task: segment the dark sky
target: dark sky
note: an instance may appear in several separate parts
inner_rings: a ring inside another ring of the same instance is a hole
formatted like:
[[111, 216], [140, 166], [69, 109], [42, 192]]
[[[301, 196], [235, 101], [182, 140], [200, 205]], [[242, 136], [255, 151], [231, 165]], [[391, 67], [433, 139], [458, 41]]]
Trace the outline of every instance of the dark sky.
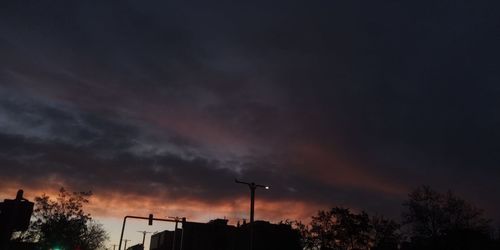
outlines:
[[500, 114], [500, 3], [496, 1], [320, 1], [141, 1], [137, 0], [105, 1], [6, 0], [0, 2], [0, 185], [3, 191], [21, 187], [32, 190], [55, 190], [61, 185], [73, 190], [93, 190], [97, 197], [110, 197], [127, 205], [126, 197], [142, 198], [153, 204], [197, 204], [225, 211], [228, 205], [238, 217], [246, 213], [246, 204], [236, 205], [235, 200], [247, 198], [247, 190], [233, 183], [235, 177], [271, 185], [272, 190], [258, 192], [263, 216], [270, 219], [282, 216], [308, 217], [318, 209], [339, 205], [399, 217], [407, 192], [423, 183], [442, 191], [450, 189], [486, 210], [489, 217], [500, 218]]

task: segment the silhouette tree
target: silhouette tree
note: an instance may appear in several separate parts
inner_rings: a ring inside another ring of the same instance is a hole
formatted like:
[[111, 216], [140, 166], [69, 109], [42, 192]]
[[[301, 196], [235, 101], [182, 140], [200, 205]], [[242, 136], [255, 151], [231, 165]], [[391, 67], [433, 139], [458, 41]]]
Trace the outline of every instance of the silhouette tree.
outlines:
[[281, 220], [279, 224], [283, 224], [288, 225], [298, 232], [300, 238], [302, 249], [312, 249], [314, 245], [312, 242], [313, 239], [312, 239], [310, 231], [310, 226], [306, 224], [305, 225], [302, 221], [294, 220], [290, 220], [286, 219], [288, 220], [282, 221]]
[[312, 217], [312, 219], [309, 230], [308, 246], [310, 249], [331, 250], [344, 250], [365, 249], [369, 249], [372, 242], [372, 228], [368, 214], [364, 212], [357, 214], [352, 213], [349, 209], [337, 207], [335, 207], [328, 211], [319, 211], [317, 215]]
[[398, 249], [401, 239], [400, 229], [400, 225], [396, 222], [392, 220], [385, 218], [381, 216], [373, 216], [371, 219], [371, 223], [373, 231], [373, 245], [372, 250], [392, 250]]
[[345, 208], [335, 207], [328, 211], [318, 211], [317, 215], [312, 217], [311, 223], [307, 225], [296, 221], [288, 223], [300, 232], [304, 249], [319, 250], [354, 250], [358, 249], [389, 250], [398, 249], [401, 240], [400, 225], [395, 221], [379, 216], [374, 216], [370, 218], [366, 212], [362, 212], [358, 214], [352, 212]]
[[[450, 191], [443, 194], [437, 192], [426, 186], [422, 186], [409, 193], [408, 200], [403, 203], [405, 210], [403, 214], [403, 227], [393, 220], [378, 216], [369, 217], [365, 212], [353, 213], [347, 208], [335, 207], [327, 211], [319, 210], [308, 225], [295, 221], [285, 221], [300, 232], [304, 249], [313, 250], [358, 250], [362, 249], [381, 250], [392, 250], [401, 249], [418, 250], [422, 249], [429, 250], [479, 250], [500, 249], [500, 238], [493, 238], [489, 220], [484, 218], [482, 211]], [[409, 241], [402, 241], [404, 235]]]
[[403, 224], [408, 227], [412, 243], [415, 249], [486, 249], [479, 246], [488, 241], [489, 237], [490, 221], [484, 218], [482, 210], [478, 209], [461, 198], [458, 197], [450, 191], [444, 194], [439, 193], [426, 186], [422, 186], [410, 193], [407, 201], [403, 204], [406, 210], [403, 214]]
[[71, 249], [92, 250], [102, 248], [105, 242], [108, 238], [107, 234], [100, 224], [98, 224], [92, 219], [90, 214], [85, 213], [83, 209], [84, 204], [88, 203], [92, 192], [75, 192], [71, 193], [61, 188], [56, 199], [52, 200], [48, 195], [43, 195], [35, 198], [35, 207], [33, 215], [34, 221], [31, 222], [30, 228], [26, 233], [20, 236], [20, 240], [37, 242], [42, 249]]

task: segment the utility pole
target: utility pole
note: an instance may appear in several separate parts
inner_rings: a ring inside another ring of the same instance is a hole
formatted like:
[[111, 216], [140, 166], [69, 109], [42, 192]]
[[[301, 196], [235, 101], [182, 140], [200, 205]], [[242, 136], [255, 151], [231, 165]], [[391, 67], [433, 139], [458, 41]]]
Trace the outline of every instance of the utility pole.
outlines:
[[153, 232], [143, 231], [136, 231], [143, 234], [143, 238], [142, 242], [143, 250], [144, 248], [146, 234], [151, 233]]
[[184, 216], [182, 219], [182, 231], [181, 235], [180, 250], [183, 250], [184, 248], [184, 235], [186, 222], [186, 218]]
[[122, 240], [125, 242], [124, 245], [124, 250], [128, 249], [126, 248], [128, 240], [129, 241], [131, 240], [126, 239]]
[[172, 250], [176, 250], [175, 245], [176, 247], [176, 236], [178, 225], [179, 220], [183, 219], [181, 218], [176, 216], [174, 217], [171, 216], [167, 218], [173, 219], [175, 220], [175, 224], [173, 236], [172, 246]]
[[249, 246], [250, 244], [250, 250], [253, 250], [253, 241], [254, 213], [255, 193], [255, 191], [258, 187], [266, 189], [269, 189], [269, 186], [262, 185], [251, 182], [251, 183], [239, 181], [238, 179], [235, 179], [235, 182], [239, 184], [244, 184], [249, 186], [251, 198], [250, 207], [250, 241]]

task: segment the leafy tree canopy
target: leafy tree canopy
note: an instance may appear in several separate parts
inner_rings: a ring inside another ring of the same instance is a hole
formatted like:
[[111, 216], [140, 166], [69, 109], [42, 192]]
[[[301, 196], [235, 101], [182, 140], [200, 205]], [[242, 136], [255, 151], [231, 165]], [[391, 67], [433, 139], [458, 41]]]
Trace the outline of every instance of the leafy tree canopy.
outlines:
[[397, 249], [400, 237], [399, 234], [399, 224], [393, 221], [380, 216], [370, 217], [366, 212], [354, 213], [347, 208], [335, 207], [327, 211], [319, 211], [316, 216], [312, 216], [312, 221], [308, 226], [301, 223], [295, 223], [295, 227], [301, 232], [305, 249], [332, 250], [378, 249]]
[[[460, 249], [479, 249], [478, 242], [486, 242], [489, 236], [490, 226], [490, 220], [484, 218], [482, 211], [450, 191], [444, 194], [439, 193], [427, 186], [422, 186], [410, 193], [407, 201], [403, 204], [406, 209], [403, 215], [403, 224], [408, 228], [411, 239], [414, 244], [421, 245], [421, 249], [446, 249], [460, 246]], [[473, 248], [468, 248], [469, 244]]]
[[26, 233], [20, 236], [22, 239], [37, 242], [42, 249], [50, 249], [55, 248], [62, 249], [70, 249], [93, 250], [102, 248], [105, 242], [108, 238], [107, 234], [100, 224], [98, 224], [92, 219], [90, 214], [84, 212], [83, 207], [87, 204], [92, 193], [90, 192], [69, 192], [61, 188], [58, 195], [55, 200], [44, 194], [44, 195], [35, 198], [35, 207], [33, 215], [34, 221], [31, 223], [30, 228]]

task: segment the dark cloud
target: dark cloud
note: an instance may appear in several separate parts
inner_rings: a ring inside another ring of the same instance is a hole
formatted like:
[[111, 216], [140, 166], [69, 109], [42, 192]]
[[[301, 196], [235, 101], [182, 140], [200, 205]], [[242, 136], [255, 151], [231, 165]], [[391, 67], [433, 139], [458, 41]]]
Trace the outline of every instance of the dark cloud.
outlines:
[[[164, 1], [5, 1], [0, 4], [0, 141], [3, 178], [43, 186], [43, 180], [61, 180], [72, 185], [126, 193], [148, 194], [152, 186], [161, 188], [170, 197], [187, 196], [205, 201], [231, 199], [241, 194], [231, 186], [235, 176], [273, 184], [277, 192], [263, 195], [268, 199], [299, 200], [320, 204], [341, 203], [394, 214], [406, 191], [419, 184], [429, 184], [441, 189], [451, 188], [483, 206], [498, 210], [500, 202], [494, 194], [500, 192], [497, 147], [500, 119], [496, 113], [500, 103], [498, 81], [500, 26], [497, 16], [499, 4], [495, 2], [420, 1], [415, 3], [343, 1], [317, 1], [310, 3], [287, 1], [240, 3], [231, 2], [207, 3]], [[29, 181], [24, 180], [24, 172], [34, 173]]]

